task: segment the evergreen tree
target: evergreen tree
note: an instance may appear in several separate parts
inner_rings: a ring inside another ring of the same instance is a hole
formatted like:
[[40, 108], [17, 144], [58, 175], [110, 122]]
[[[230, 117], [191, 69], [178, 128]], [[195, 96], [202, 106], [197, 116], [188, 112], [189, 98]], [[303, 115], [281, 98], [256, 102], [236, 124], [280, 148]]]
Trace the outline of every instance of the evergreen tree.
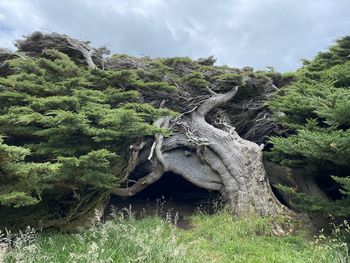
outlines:
[[[125, 55], [102, 56], [106, 50], [91, 48], [86, 41], [80, 41], [61, 34], [45, 34], [36, 32], [17, 43], [19, 53], [15, 53], [0, 64], [0, 134], [3, 138], [2, 147], [3, 155], [0, 192], [0, 226], [25, 226], [30, 225], [46, 227], [68, 225], [91, 215], [95, 208], [105, 203], [110, 193], [121, 196], [132, 196], [157, 180], [166, 172], [171, 171], [208, 190], [220, 190], [229, 198], [232, 211], [237, 214], [253, 213], [276, 215], [286, 210], [272, 194], [262, 163], [262, 148], [256, 144], [265, 142], [266, 136], [278, 130], [264, 102], [269, 97], [279, 84], [290, 80], [274, 72], [257, 72], [248, 67], [241, 70], [224, 66], [214, 66], [215, 59], [211, 58], [196, 61], [182, 57], [151, 59], [147, 57], [136, 58]], [[184, 158], [178, 164], [178, 153], [189, 151], [196, 153]], [[240, 165], [245, 163], [251, 167], [245, 170]], [[219, 147], [215, 150], [205, 151], [211, 147]], [[248, 185], [256, 189], [246, 190]], [[18, 156], [11, 153], [22, 152]], [[226, 139], [236, 137], [232, 141]]]
[[[0, 78], [0, 133], [2, 137], [0, 144], [0, 196], [1, 212], [8, 212], [10, 208], [18, 210], [26, 206], [38, 207], [50, 200], [52, 206], [57, 208], [63, 197], [75, 195], [77, 203], [89, 193], [96, 191], [108, 192], [109, 188], [118, 186], [123, 175], [123, 170], [127, 165], [130, 152], [128, 147], [143, 140], [147, 136], [167, 132], [151, 124], [160, 117], [175, 114], [167, 109], [158, 109], [148, 104], [142, 103], [142, 91], [152, 88], [154, 96], [171, 92], [174, 88], [167, 83], [159, 82], [142, 82], [133, 70], [112, 71], [79, 67], [66, 55], [54, 50], [46, 50], [39, 58], [14, 58], [8, 62], [9, 71]], [[60, 216], [67, 217], [68, 211], [62, 211]], [[3, 221], [11, 218], [0, 216]]]
[[350, 182], [350, 56], [350, 36], [337, 40], [337, 44], [331, 47], [328, 52], [320, 53], [311, 62], [307, 62], [304, 67], [297, 71], [295, 75], [296, 81], [290, 85], [279, 90], [269, 105], [276, 114], [278, 121], [285, 126], [291, 129], [291, 134], [288, 138], [278, 137], [272, 138], [273, 148], [269, 155], [271, 159], [284, 165], [295, 166], [307, 166], [313, 175], [317, 175], [320, 181], [322, 176], [331, 177], [342, 185], [344, 198], [331, 205], [326, 200], [315, 200], [311, 197], [296, 194], [290, 189], [286, 190], [295, 197], [295, 201], [300, 206], [313, 211], [320, 211], [331, 212], [336, 215], [350, 215], [350, 198], [349, 194]]

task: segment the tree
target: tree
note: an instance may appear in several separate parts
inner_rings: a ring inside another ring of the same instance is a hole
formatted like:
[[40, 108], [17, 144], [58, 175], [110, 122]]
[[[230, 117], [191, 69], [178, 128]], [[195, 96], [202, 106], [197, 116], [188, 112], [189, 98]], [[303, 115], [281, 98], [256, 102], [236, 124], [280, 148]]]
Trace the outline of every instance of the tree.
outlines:
[[[122, 196], [132, 196], [156, 181], [168, 170], [182, 176], [197, 186], [221, 192], [232, 212], [240, 216], [250, 214], [267, 215], [292, 214], [273, 195], [262, 161], [262, 145], [258, 146], [267, 136], [275, 131], [277, 126], [271, 120], [271, 115], [264, 105], [264, 101], [276, 88], [271, 79], [261, 72], [255, 72], [249, 68], [240, 70], [227, 67], [212, 66], [214, 59], [210, 58], [211, 62], [195, 61], [188, 58], [167, 58], [163, 59], [135, 58], [123, 55], [114, 55], [92, 65], [83, 53], [77, 55], [77, 46], [89, 50], [95, 50], [86, 43], [64, 35], [35, 33], [16, 43], [22, 56], [13, 56], [3, 64], [4, 69], [0, 81], [0, 131], [4, 139], [4, 147], [20, 147], [25, 152], [20, 159], [11, 161], [18, 165], [38, 167], [46, 166], [46, 173], [39, 169], [36, 178], [37, 184], [21, 187], [23, 181], [31, 182], [30, 172], [23, 176], [7, 171], [3, 176], [6, 186], [2, 187], [0, 201], [6, 212], [22, 213], [23, 222], [32, 222], [41, 217], [32, 215], [39, 207], [46, 214], [44, 226], [60, 225], [76, 220], [90, 213], [98, 203], [104, 202], [110, 193]], [[129, 180], [136, 169], [141, 169], [145, 176], [135, 181]]]
[[39, 57], [45, 49], [54, 49], [67, 54], [74, 62], [80, 65], [87, 65], [92, 68], [96, 68], [97, 65], [102, 66], [103, 60], [103, 55], [109, 54], [109, 50], [103, 47], [97, 49], [91, 47], [89, 41], [81, 41], [72, 38], [66, 35], [54, 33], [48, 34], [44, 34], [40, 32], [34, 32], [23, 39], [16, 41], [16, 46], [19, 52], [23, 53], [31, 57]]
[[[149, 156], [148, 159], [139, 159], [137, 163], [141, 164], [151, 160], [154, 168], [147, 175], [130, 186], [126, 184], [121, 188], [112, 189], [112, 193], [122, 196], [132, 196], [157, 180], [168, 170], [182, 176], [197, 186], [211, 190], [219, 190], [226, 199], [231, 210], [235, 215], [243, 216], [249, 214], [268, 215], [289, 214], [289, 210], [280, 204], [272, 192], [262, 162], [262, 147], [251, 141], [245, 140], [239, 136], [232, 124], [232, 112], [238, 113], [242, 116], [250, 115], [250, 120], [253, 124], [248, 128], [240, 125], [239, 129], [246, 129], [248, 136], [255, 138], [249, 131], [257, 128], [254, 119], [258, 119], [261, 114], [265, 114], [266, 126], [270, 126], [268, 115], [263, 106], [261, 99], [276, 89], [269, 78], [250, 71], [244, 71], [222, 67], [211, 67], [203, 66], [187, 58], [173, 58], [163, 60], [161, 65], [156, 64], [164, 69], [163, 73], [157, 72], [157, 77], [163, 77], [173, 82], [177, 89], [177, 94], [169, 101], [164, 102], [171, 108], [181, 112], [181, 116], [173, 120], [166, 118], [159, 120], [158, 125], [164, 128], [170, 127], [173, 133], [170, 137], [156, 136], [149, 155], [140, 154], [140, 156]], [[231, 104], [235, 95], [237, 104]], [[144, 151], [149, 152], [149, 148], [145, 147]], [[226, 113], [230, 109], [234, 109], [230, 113]], [[184, 153], [191, 152], [190, 156]], [[259, 123], [260, 127], [265, 127]]]
[[[268, 103], [275, 113], [280, 123], [292, 130], [288, 138], [276, 137], [270, 139], [274, 146], [269, 155], [271, 159], [284, 165], [293, 166], [307, 166], [312, 174], [316, 175], [319, 182], [322, 178], [331, 176], [334, 180], [342, 185], [345, 198], [330, 205], [328, 201], [304, 195], [294, 195], [296, 204], [309, 210], [316, 211], [331, 212], [335, 215], [348, 215], [350, 211], [348, 192], [350, 181], [349, 175], [350, 169], [350, 69], [350, 37], [345, 37], [337, 41], [337, 44], [331, 47], [328, 52], [320, 53], [310, 62], [306, 63], [304, 67], [296, 72], [296, 81], [290, 85], [278, 91], [276, 98]], [[293, 194], [291, 190], [283, 189]]]
[[[174, 114], [167, 109], [157, 109], [148, 104], [140, 104], [140, 93], [136, 90], [125, 90], [115, 87], [112, 83], [120, 79], [124, 79], [124, 85], [136, 82], [135, 87], [145, 85], [142, 81], [123, 76], [124, 72], [113, 72], [80, 68], [66, 55], [54, 50], [45, 50], [41, 58], [15, 58], [8, 62], [11, 74], [0, 79], [0, 99], [1, 103], [0, 130], [6, 143], [1, 146], [5, 150], [1, 173], [0, 204], [14, 207], [33, 206], [46, 201], [53, 191], [57, 197], [50, 201], [58, 202], [63, 196], [72, 195], [79, 196], [83, 199], [84, 195], [98, 190], [107, 191], [119, 183], [124, 170], [127, 166], [128, 146], [141, 138], [164, 131], [152, 125], [153, 121], [161, 116]], [[62, 211], [64, 218], [67, 211]]]
[[322, 71], [330, 68], [336, 65], [343, 64], [350, 60], [350, 36], [346, 36], [337, 40], [335, 45], [331, 46], [328, 51], [324, 52], [319, 52], [315, 58], [311, 61], [305, 60], [303, 61], [304, 66], [303, 68], [309, 71], [315, 72], [316, 71]]

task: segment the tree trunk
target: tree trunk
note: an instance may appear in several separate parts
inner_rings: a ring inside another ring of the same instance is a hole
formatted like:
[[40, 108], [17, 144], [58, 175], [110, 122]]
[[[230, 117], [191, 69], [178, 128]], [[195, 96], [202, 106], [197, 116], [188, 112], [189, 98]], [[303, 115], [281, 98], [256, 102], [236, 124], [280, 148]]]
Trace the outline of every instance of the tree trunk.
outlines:
[[[284, 167], [272, 162], [267, 160], [263, 160], [264, 166], [268, 176], [271, 185], [283, 185], [292, 188], [297, 192], [304, 193], [311, 196], [326, 200], [331, 200], [325, 193], [317, 184], [315, 179], [312, 175], [308, 174], [306, 170], [300, 167], [296, 168]], [[295, 211], [301, 210], [294, 206], [291, 197], [286, 193], [278, 189], [275, 189], [286, 204], [287, 202], [287, 206], [291, 208]]]
[[[192, 111], [188, 117], [183, 116], [177, 123], [180, 131], [169, 138], [164, 139], [161, 150], [162, 172], [171, 171], [182, 176], [189, 181], [198, 186], [211, 190], [219, 190], [227, 201], [228, 206], [235, 215], [242, 216], [253, 214], [274, 216], [280, 214], [287, 214], [292, 213], [278, 201], [272, 191], [268, 181], [262, 160], [262, 148], [253, 142], [242, 139], [233, 128], [226, 124], [229, 129], [226, 131], [213, 126], [206, 121], [205, 117], [211, 110], [229, 101], [236, 94], [238, 86], [225, 94], [215, 94], [210, 98], [204, 101], [196, 110]], [[142, 190], [148, 182], [147, 177], [154, 178], [154, 171], [126, 189], [132, 189], [132, 193], [124, 189], [116, 189], [115, 193], [120, 195], [120, 192], [125, 191], [130, 195]]]

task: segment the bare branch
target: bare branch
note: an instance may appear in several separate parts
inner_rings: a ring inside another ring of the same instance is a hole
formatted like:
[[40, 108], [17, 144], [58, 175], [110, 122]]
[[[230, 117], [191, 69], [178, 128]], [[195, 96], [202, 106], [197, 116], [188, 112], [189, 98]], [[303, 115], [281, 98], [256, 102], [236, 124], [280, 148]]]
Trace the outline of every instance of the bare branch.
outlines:
[[73, 39], [67, 36], [66, 39], [68, 43], [72, 45], [72, 47], [73, 47], [81, 53], [85, 59], [86, 62], [90, 68], [96, 68], [96, 66], [92, 59], [92, 57], [94, 53], [95, 50], [84, 43], [80, 41]]
[[232, 99], [237, 92], [238, 90], [238, 86], [236, 86], [227, 93], [225, 94], [217, 94], [204, 101], [198, 108], [195, 112], [198, 116], [202, 116], [203, 117], [214, 108], [215, 108], [223, 104]]
[[150, 150], [150, 153], [147, 159], [150, 160], [152, 159], [154, 152], [156, 144], [156, 141], [154, 141]]
[[146, 176], [136, 181], [132, 186], [124, 188], [115, 188], [111, 190], [111, 193], [115, 195], [121, 196], [128, 197], [132, 196], [146, 188], [150, 185], [157, 181], [159, 179], [160, 179], [164, 172], [164, 170], [163, 166], [159, 164], [153, 171]]
[[136, 146], [132, 145], [130, 146], [130, 150], [132, 150], [133, 151], [126, 167], [122, 172], [124, 174], [121, 180], [123, 183], [128, 178], [130, 174], [135, 168], [137, 164], [139, 153], [144, 147], [146, 144], [146, 142], [144, 141], [140, 143], [141, 144]]

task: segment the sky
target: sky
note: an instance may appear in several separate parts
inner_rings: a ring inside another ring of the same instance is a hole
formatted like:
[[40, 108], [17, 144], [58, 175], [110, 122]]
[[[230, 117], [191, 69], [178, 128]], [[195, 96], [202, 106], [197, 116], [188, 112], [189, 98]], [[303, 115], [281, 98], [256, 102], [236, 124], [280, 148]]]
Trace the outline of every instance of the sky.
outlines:
[[95, 47], [105, 46], [113, 52], [139, 56], [163, 57], [186, 56], [196, 59], [213, 55], [217, 58], [217, 64], [235, 67], [251, 66], [260, 70], [270, 65], [280, 72], [296, 70], [301, 64], [301, 59], [311, 59], [317, 52], [326, 50], [338, 38], [350, 34], [350, 0], [156, 0], [0, 0], [0, 47], [13, 48], [14, 41], [34, 31], [53, 32], [63, 33], [82, 40], [90, 40]]

